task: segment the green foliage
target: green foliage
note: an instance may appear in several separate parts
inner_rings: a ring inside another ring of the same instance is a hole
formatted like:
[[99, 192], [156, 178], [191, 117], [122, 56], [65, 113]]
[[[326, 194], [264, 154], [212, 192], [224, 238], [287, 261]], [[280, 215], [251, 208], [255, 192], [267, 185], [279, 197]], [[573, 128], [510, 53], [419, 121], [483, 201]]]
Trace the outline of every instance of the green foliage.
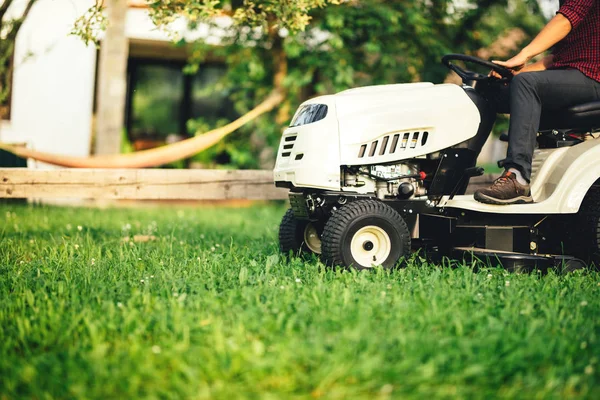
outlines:
[[[458, 8], [453, 1], [431, 2], [420, 2], [367, 0], [343, 2], [339, 5], [309, 9], [310, 24], [304, 29], [280, 29], [291, 27], [288, 20], [280, 21], [286, 7], [294, 7], [295, 2], [279, 2], [281, 10], [268, 9], [270, 2], [261, 2], [260, 23], [247, 16], [246, 3], [220, 2], [220, 10], [228, 10], [234, 15], [243, 15], [248, 17], [236, 19], [236, 23], [225, 27], [218, 21], [203, 18], [209, 14], [192, 9], [192, 27], [202, 20], [209, 25], [214, 35], [221, 38], [221, 47], [208, 46], [205, 42], [195, 43], [190, 64], [197, 67], [209, 56], [222, 59], [228, 64], [228, 74], [220, 83], [231, 89], [231, 98], [240, 115], [253, 108], [277, 83], [274, 79], [284, 59], [286, 73], [282, 83], [287, 93], [286, 100], [279, 109], [247, 126], [225, 140], [234, 148], [249, 155], [243, 159], [255, 162], [233, 165], [239, 167], [256, 167], [265, 147], [276, 148], [281, 130], [301, 102], [312, 96], [332, 93], [357, 86], [421, 81], [443, 82], [448, 72], [439, 62], [442, 55], [450, 52], [469, 53], [490, 46], [501, 34], [514, 27], [521, 27], [529, 37], [542, 27], [543, 20], [536, 2], [509, 1], [505, 0], [471, 1]], [[166, 19], [163, 13], [165, 9], [174, 10], [166, 3], [161, 2], [154, 21], [163, 27], [162, 20], [171, 22], [176, 14], [188, 16], [182, 1], [177, 13], [170, 13]]]
[[[257, 166], [248, 156], [247, 152], [240, 154], [232, 143], [232, 141], [221, 141], [210, 148], [192, 157], [192, 161], [200, 163], [203, 167], [214, 168], [216, 167], [235, 168], [240, 165], [251, 167]], [[188, 128], [189, 132], [207, 132], [213, 129], [226, 125], [229, 121], [222, 119], [215, 121], [210, 118], [200, 118], [188, 121]], [[248, 141], [248, 138], [239, 137], [238, 140], [243, 141]]]
[[121, 137], [120, 144], [121, 142], [120, 153], [122, 154], [126, 154], [133, 153], [134, 149], [132, 144], [128, 136], [127, 131], [124, 127], [121, 132]]
[[182, 106], [183, 76], [182, 72], [175, 68], [168, 68], [161, 65], [148, 65], [143, 68], [137, 68], [135, 73], [136, 77], [135, 82], [132, 78], [129, 83], [133, 85], [131, 96], [132, 106], [130, 117], [131, 121], [130, 135], [131, 139], [150, 138], [165, 138], [167, 134], [178, 133], [180, 129], [180, 122], [177, 116], [180, 112]]
[[109, 22], [104, 13], [105, 9], [104, 0], [96, 0], [96, 4], [86, 11], [86, 13], [78, 18], [74, 22], [71, 34], [80, 38], [87, 45], [92, 44], [99, 45], [98, 36], [101, 32], [105, 30]]
[[274, 27], [281, 29], [287, 29], [293, 32], [304, 31], [312, 19], [310, 12], [316, 9], [322, 8], [330, 4], [339, 4], [344, 0], [298, 0], [290, 1], [268, 0], [232, 0], [228, 1], [210, 0], [197, 1], [193, 0], [148, 0], [153, 21], [158, 26], [163, 26], [172, 22], [181, 17], [186, 18], [192, 25], [222, 15], [231, 15], [235, 24], [241, 27], [248, 26], [261, 27], [268, 31]]
[[[266, 167], [272, 163], [275, 148], [281, 131], [301, 102], [312, 96], [337, 92], [355, 86], [423, 81], [441, 82], [448, 72], [439, 64], [440, 57], [447, 52], [472, 53], [491, 44], [509, 28], [521, 27], [529, 39], [544, 23], [537, 1], [500, 0], [430, 1], [379, 0], [346, 1], [339, 0], [303, 0], [285, 1], [263, 0], [165, 0], [149, 0], [150, 14], [157, 27], [168, 31], [176, 19], [184, 18], [193, 30], [202, 23], [207, 24], [213, 38], [220, 38], [220, 46], [210, 46], [203, 42], [195, 42], [186, 72], [194, 74], [209, 57], [223, 60], [228, 65], [228, 74], [217, 83], [227, 91], [239, 116], [249, 111], [276, 87], [286, 89], [286, 101], [275, 111], [251, 123], [226, 139], [219, 152], [212, 149], [207, 154], [227, 154], [228, 164], [235, 167]], [[73, 33], [81, 37], [86, 43], [94, 40], [96, 32], [108, 23], [102, 16], [103, 2], [99, 1], [90, 11], [76, 21]], [[3, 56], [13, 51], [0, 51], [0, 78], [2, 78]], [[178, 45], [186, 45], [185, 40], [173, 34]], [[230, 16], [232, 23], [224, 23], [222, 16]], [[213, 128], [217, 122], [212, 120], [206, 127]]]
[[278, 205], [247, 208], [84, 209], [0, 206], [0, 378], [0, 398], [237, 398], [324, 398], [328, 399], [421, 398], [600, 398], [600, 368], [597, 350], [600, 330], [600, 275], [594, 272], [565, 275], [509, 274], [499, 268], [474, 273], [469, 267], [451, 268], [428, 265], [416, 258], [409, 268], [395, 271], [350, 272], [326, 270], [317, 260], [285, 259], [278, 254], [276, 239], [278, 222], [285, 209]]

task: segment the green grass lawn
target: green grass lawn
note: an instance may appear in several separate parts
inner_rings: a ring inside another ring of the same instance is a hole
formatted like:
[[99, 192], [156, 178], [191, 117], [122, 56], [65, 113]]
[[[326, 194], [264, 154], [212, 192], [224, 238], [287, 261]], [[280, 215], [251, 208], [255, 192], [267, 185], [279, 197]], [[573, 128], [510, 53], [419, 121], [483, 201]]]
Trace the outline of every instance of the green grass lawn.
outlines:
[[394, 271], [348, 272], [326, 270], [316, 259], [285, 259], [278, 255], [277, 230], [284, 206], [257, 206], [245, 209], [217, 208], [78, 209], [1, 205], [0, 218], [0, 399], [44, 398], [321, 398], [334, 399], [373, 398], [600, 398], [600, 274], [591, 272], [566, 275], [509, 274], [499, 269], [474, 272], [468, 267], [449, 269], [414, 261], [409, 268]]

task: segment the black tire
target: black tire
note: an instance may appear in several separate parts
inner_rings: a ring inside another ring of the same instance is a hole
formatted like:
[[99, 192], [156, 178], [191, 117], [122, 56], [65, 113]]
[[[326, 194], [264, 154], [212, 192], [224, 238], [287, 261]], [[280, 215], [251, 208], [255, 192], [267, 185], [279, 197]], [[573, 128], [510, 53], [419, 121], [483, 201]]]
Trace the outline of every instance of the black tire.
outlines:
[[[407, 224], [398, 212], [380, 201], [372, 199], [354, 201], [343, 206], [331, 216], [325, 226], [322, 237], [322, 258], [326, 265], [333, 266], [351, 267], [359, 270], [372, 268], [365, 260], [373, 255], [372, 264], [381, 265], [385, 268], [393, 268], [402, 257], [409, 255], [411, 243], [410, 233]], [[355, 253], [360, 255], [362, 259], [358, 260], [353, 256], [353, 244]], [[382, 255], [383, 259], [377, 260], [375, 256], [390, 252], [387, 256]], [[378, 240], [379, 236], [384, 231], [383, 240]], [[382, 251], [386, 247], [389, 251]], [[378, 243], [383, 243], [379, 247]]]
[[319, 254], [319, 251], [314, 251], [310, 249], [305, 240], [305, 236], [306, 230], [311, 228], [311, 223], [308, 221], [300, 220], [295, 217], [292, 209], [288, 209], [281, 221], [279, 229], [279, 243], [280, 251], [285, 254], [289, 254], [290, 251], [297, 255], [304, 253], [314, 253]]
[[581, 270], [585, 270], [587, 266], [585, 262], [584, 261], [579, 259], [574, 258], [572, 259], [568, 259], [558, 265], [558, 268], [557, 268], [559, 272], [565, 274], [570, 273]]
[[572, 221], [569, 247], [570, 253], [576, 257], [581, 259], [589, 265], [593, 264], [596, 268], [600, 267], [600, 187], [594, 186], [589, 191], [583, 201], [579, 211], [576, 216]]

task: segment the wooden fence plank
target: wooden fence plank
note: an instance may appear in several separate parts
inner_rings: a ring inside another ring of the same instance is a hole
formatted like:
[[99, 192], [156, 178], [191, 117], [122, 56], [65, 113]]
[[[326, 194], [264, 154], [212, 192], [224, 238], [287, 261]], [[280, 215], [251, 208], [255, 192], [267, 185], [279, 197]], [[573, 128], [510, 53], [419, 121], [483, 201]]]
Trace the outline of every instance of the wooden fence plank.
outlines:
[[9, 168], [0, 170], [0, 198], [57, 198], [134, 199], [205, 200], [241, 199], [258, 200], [275, 200], [287, 198], [287, 190], [274, 187], [272, 171], [254, 170], [187, 170], [141, 169], [114, 170], [108, 169], [74, 169], [40, 170]]
[[[198, 200], [225, 200], [229, 199], [272, 200], [287, 199], [288, 190], [274, 187], [272, 170], [178, 170], [156, 169], [127, 169], [123, 170], [105, 169], [66, 169], [40, 170], [21, 168], [0, 168], [0, 198], [71, 198], [94, 199]], [[477, 189], [488, 185], [496, 176], [490, 175], [472, 178], [468, 193], [472, 193]]]

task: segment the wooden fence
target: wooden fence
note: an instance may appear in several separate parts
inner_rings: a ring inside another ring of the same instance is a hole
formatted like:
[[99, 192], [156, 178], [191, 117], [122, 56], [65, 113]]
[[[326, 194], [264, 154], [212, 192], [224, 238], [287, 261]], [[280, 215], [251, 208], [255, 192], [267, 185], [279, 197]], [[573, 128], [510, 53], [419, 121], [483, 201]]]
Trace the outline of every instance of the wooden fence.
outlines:
[[[0, 168], [0, 198], [62, 198], [160, 200], [223, 200], [236, 199], [259, 200], [278, 200], [287, 199], [288, 190], [274, 187], [273, 174], [271, 170], [178, 170], [156, 169], [128, 169], [124, 170], [104, 169], [65, 169], [43, 170], [20, 168]], [[489, 184], [494, 177], [490, 174], [472, 179], [469, 189], [470, 194], [478, 188]]]

